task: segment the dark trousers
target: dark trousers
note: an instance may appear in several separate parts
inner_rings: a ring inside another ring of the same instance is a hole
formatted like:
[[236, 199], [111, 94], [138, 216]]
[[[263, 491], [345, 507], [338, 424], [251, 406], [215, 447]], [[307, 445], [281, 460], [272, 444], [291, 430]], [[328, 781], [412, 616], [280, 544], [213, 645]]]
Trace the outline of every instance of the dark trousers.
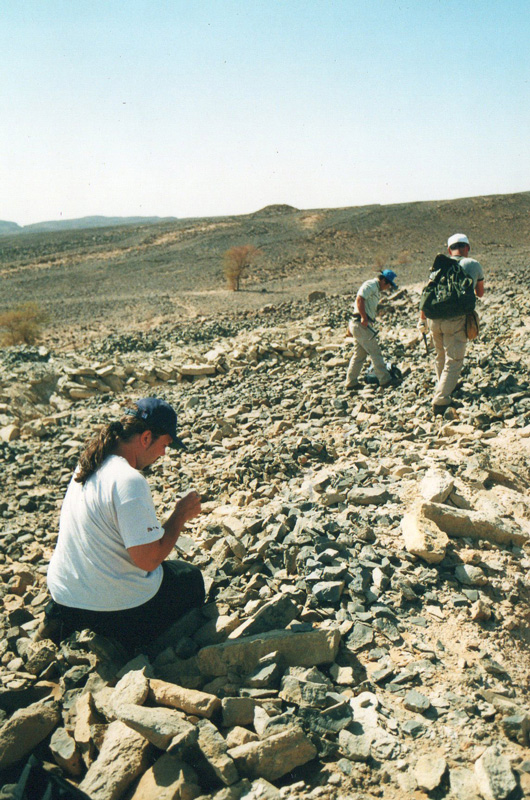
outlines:
[[146, 646], [153, 642], [159, 635], [187, 612], [204, 604], [205, 592], [203, 577], [198, 568], [185, 562], [177, 561], [167, 561], [162, 563], [163, 577], [161, 585], [156, 595], [144, 604], [129, 609], [107, 612], [94, 611], [74, 608], [59, 604], [52, 600], [46, 607], [46, 622], [57, 628], [57, 641], [63, 640], [73, 633], [87, 628], [104, 636], [115, 639], [131, 652]]

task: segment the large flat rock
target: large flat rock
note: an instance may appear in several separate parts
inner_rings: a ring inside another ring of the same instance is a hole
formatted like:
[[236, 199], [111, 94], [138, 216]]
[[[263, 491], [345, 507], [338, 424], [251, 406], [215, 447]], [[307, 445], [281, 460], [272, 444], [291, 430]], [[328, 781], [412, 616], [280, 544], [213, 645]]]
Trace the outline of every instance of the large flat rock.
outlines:
[[521, 546], [530, 541], [530, 535], [514, 523], [509, 523], [497, 517], [484, 515], [480, 512], [459, 510], [446, 505], [430, 502], [425, 502], [420, 505], [420, 510], [423, 515], [434, 522], [441, 530], [446, 532], [448, 536], [456, 538], [465, 537], [476, 539], [485, 539], [500, 544], [515, 544]]
[[284, 658], [287, 666], [311, 666], [334, 662], [341, 636], [338, 630], [323, 630], [317, 629], [301, 632], [277, 630], [204, 648], [197, 654], [199, 668], [204, 675], [216, 676], [225, 675], [230, 668], [236, 666], [250, 672], [255, 668], [260, 658], [274, 651], [278, 651]]

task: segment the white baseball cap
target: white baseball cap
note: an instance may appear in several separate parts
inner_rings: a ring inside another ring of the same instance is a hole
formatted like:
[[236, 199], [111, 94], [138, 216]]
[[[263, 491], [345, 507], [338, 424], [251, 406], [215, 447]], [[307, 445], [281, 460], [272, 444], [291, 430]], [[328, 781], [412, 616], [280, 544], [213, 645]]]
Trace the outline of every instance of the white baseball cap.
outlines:
[[448, 248], [452, 248], [455, 244], [467, 244], [469, 247], [469, 239], [465, 234], [461, 233], [457, 233], [449, 237], [447, 244]]

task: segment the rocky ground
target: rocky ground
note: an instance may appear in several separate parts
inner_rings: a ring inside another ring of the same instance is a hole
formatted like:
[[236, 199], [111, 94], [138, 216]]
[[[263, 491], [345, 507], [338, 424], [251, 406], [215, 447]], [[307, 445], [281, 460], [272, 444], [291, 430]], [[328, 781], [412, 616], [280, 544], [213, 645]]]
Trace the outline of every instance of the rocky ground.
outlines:
[[[2, 476], [0, 547], [0, 768], [1, 798], [9, 798], [30, 752], [96, 800], [183, 798], [400, 798], [419, 797], [500, 800], [530, 796], [530, 378], [530, 302], [522, 290], [529, 277], [522, 273], [490, 281], [480, 312], [483, 323], [481, 338], [469, 345], [457, 409], [432, 419], [433, 363], [415, 329], [418, 294], [413, 284], [382, 302], [380, 327], [385, 352], [406, 376], [399, 387], [384, 391], [369, 382], [357, 393], [345, 393], [343, 383], [352, 343], [344, 335], [353, 295], [330, 295], [263, 306], [257, 314], [219, 315], [97, 338], [82, 348], [18, 347], [1, 350], [0, 453]], [[151, 649], [127, 664], [113, 644], [85, 631], [57, 648], [51, 641], [33, 641], [47, 600], [44, 575], [56, 538], [60, 503], [83, 442], [95, 426], [115, 417], [133, 398], [160, 395], [176, 406], [188, 453], [170, 455], [153, 466], [148, 477], [161, 517], [171, 510], [177, 495], [193, 486], [203, 495], [204, 511], [181, 538], [176, 555], [202, 567], [208, 589], [208, 606], [181, 622]]]

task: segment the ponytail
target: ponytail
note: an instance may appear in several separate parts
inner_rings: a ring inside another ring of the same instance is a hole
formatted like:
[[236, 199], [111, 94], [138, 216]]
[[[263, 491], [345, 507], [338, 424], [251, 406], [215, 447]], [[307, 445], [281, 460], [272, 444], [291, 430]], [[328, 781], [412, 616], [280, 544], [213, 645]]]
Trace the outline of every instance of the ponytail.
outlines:
[[108, 456], [115, 453], [120, 442], [127, 442], [135, 435], [151, 430], [155, 439], [165, 432], [148, 425], [143, 420], [127, 416], [118, 421], [107, 424], [88, 442], [80, 457], [74, 480], [83, 485], [99, 468]]

